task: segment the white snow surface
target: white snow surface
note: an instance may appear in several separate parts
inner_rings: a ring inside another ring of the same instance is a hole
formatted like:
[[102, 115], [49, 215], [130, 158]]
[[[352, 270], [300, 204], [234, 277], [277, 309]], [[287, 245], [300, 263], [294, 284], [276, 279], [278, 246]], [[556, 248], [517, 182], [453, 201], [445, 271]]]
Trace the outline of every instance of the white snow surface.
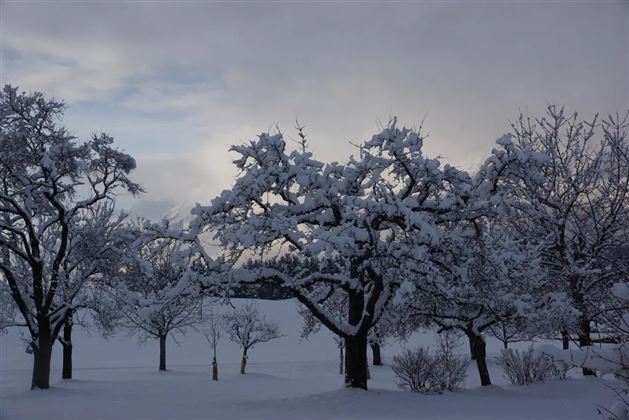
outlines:
[[[122, 335], [106, 340], [78, 329], [75, 335], [74, 380], [60, 381], [60, 346], [56, 346], [51, 377], [52, 389], [44, 391], [29, 391], [31, 356], [24, 352], [24, 346], [15, 330], [0, 337], [0, 419], [4, 420], [163, 419], [464, 419], [496, 420], [501, 419], [597, 419], [597, 404], [608, 406], [613, 399], [606, 380], [595, 378], [577, 378], [529, 386], [515, 386], [508, 384], [490, 356], [489, 363], [494, 386], [480, 388], [475, 365], [470, 365], [466, 389], [460, 392], [426, 396], [399, 390], [390, 367], [386, 364], [402, 345], [392, 344], [384, 348], [385, 366], [371, 368], [370, 391], [344, 389], [338, 370], [336, 346], [328, 332], [320, 332], [304, 343], [299, 341], [300, 320], [296, 312], [296, 305], [293, 301], [263, 302], [259, 305], [270, 320], [277, 320], [286, 336], [253, 349], [250, 356], [247, 375], [238, 374], [239, 351], [233, 343], [223, 340], [219, 347], [220, 381], [210, 381], [209, 346], [200, 333], [192, 332], [179, 339], [180, 345], [168, 342], [168, 372], [157, 372], [157, 342], [149, 342], [139, 347], [136, 339]], [[414, 336], [405, 346], [433, 343], [430, 334]], [[493, 340], [488, 340], [490, 355], [500, 348]]]

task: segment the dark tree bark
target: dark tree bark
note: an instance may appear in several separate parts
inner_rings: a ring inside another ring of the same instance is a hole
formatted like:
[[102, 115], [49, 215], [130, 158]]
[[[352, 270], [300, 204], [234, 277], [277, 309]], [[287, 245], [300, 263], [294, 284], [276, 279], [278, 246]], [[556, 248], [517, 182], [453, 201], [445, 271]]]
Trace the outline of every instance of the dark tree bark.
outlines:
[[476, 360], [476, 357], [474, 352], [472, 340], [469, 340], [470, 352], [470, 356], [471, 360]]
[[[579, 342], [579, 346], [581, 349], [592, 345], [590, 320], [586, 306], [584, 302], [585, 298], [580, 286], [579, 277], [575, 276], [570, 279], [570, 287], [572, 298], [574, 301], [576, 307], [581, 313], [578, 319], [579, 325], [578, 338]], [[585, 367], [581, 369], [584, 376], [596, 376], [595, 371]]]
[[480, 335], [468, 330], [466, 334], [470, 342], [470, 344], [473, 360], [476, 360], [476, 362], [482, 386], [486, 386], [491, 385], [490, 375], [488, 369], [486, 362], [486, 344], [484, 338]]
[[367, 358], [367, 336], [366, 335], [353, 336], [345, 339], [345, 346], [346, 350], [345, 357], [345, 382], [348, 387], [355, 388], [367, 389], [367, 371], [368, 367]]
[[51, 340], [51, 327], [47, 319], [42, 317], [39, 321], [39, 329], [40, 335], [36, 344], [32, 345], [34, 363], [33, 368], [31, 389], [48, 389], [49, 385], [50, 369], [52, 352], [53, 340]]
[[[585, 317], [581, 317], [579, 325], [579, 345], [581, 348], [590, 346], [592, 345], [591, 332], [590, 320]], [[582, 372], [584, 376], [596, 376], [595, 371], [589, 368], [582, 368]]]
[[562, 336], [562, 346], [563, 350], [568, 350], [569, 348], [570, 341], [570, 337], [566, 330], [561, 332]]
[[343, 347], [339, 346], [339, 374], [342, 375], [344, 374], [344, 356]]
[[509, 336], [506, 325], [504, 322], [501, 322], [500, 325], [502, 332], [503, 339], [501, 340], [503, 344], [503, 349], [506, 350], [508, 349], [509, 340]]
[[213, 357], [212, 366], [212, 380], [217, 381], [218, 381], [218, 366], [217, 362], [216, 357]]
[[72, 362], [73, 352], [72, 333], [73, 323], [70, 317], [64, 324], [62, 345], [63, 349], [63, 360], [62, 375], [62, 379], [72, 379], [73, 373], [73, 369]]
[[381, 352], [381, 348], [379, 343], [377, 342], [373, 342], [369, 345], [371, 346], [373, 359], [372, 364], [375, 366], [382, 366]]
[[240, 371], [241, 374], [245, 374], [246, 373], [247, 357], [247, 349], [246, 347], [243, 351], [243, 355], [242, 355]]
[[166, 335], [162, 335], [164, 336], [159, 336], [160, 353], [159, 356], [159, 370], [161, 371], [165, 371], [166, 369]]
[[[368, 366], [367, 353], [368, 339], [366, 330], [353, 336], [345, 337], [345, 383], [347, 387], [356, 388], [367, 389], [367, 372]], [[348, 293], [348, 320], [350, 325], [358, 325], [361, 321], [364, 308], [364, 298], [362, 291], [357, 293], [353, 292]]]

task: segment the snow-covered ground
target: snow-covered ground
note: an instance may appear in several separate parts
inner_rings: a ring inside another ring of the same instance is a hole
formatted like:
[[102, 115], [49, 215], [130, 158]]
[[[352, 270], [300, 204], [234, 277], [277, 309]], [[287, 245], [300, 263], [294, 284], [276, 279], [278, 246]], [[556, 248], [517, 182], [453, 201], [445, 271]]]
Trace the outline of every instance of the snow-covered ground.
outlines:
[[[224, 365], [221, 370], [222, 379], [212, 383], [206, 366], [179, 366], [168, 372], [160, 373], [148, 368], [102, 369], [82, 369], [76, 371], [76, 379], [57, 384], [49, 391], [2, 392], [2, 419], [48, 420], [53, 419], [151, 419], [415, 419], [596, 419], [595, 403], [609, 403], [609, 392], [597, 379], [576, 379], [526, 387], [503, 386], [477, 387], [458, 393], [430, 396], [398, 391], [395, 386], [391, 370], [386, 366], [372, 369], [371, 391], [341, 389], [341, 376], [335, 373], [336, 365], [332, 362], [290, 362], [286, 363], [252, 363], [250, 374], [244, 375], [237, 374], [238, 364]], [[7, 381], [28, 381], [28, 372], [15, 372], [8, 375]]]
[[[581, 378], [524, 387], [508, 385], [495, 364], [490, 362], [493, 387], [480, 388], [474, 365], [470, 366], [466, 390], [442, 395], [426, 396], [398, 390], [390, 366], [371, 367], [370, 392], [342, 388], [342, 378], [337, 372], [336, 349], [328, 334], [323, 331], [304, 343], [298, 340], [300, 323], [292, 301], [260, 303], [268, 317], [277, 321], [287, 335], [279, 340], [261, 345], [251, 352], [248, 375], [238, 375], [239, 349], [225, 340], [219, 350], [221, 380], [213, 383], [209, 378], [208, 347], [201, 335], [193, 332], [180, 339], [180, 345], [169, 343], [169, 372], [157, 372], [157, 343], [149, 342], [139, 348], [136, 340], [123, 335], [107, 340], [79, 330], [75, 339], [75, 380], [59, 381], [60, 354], [54, 355], [53, 388], [46, 391], [28, 391], [31, 359], [15, 331], [0, 337], [0, 419], [48, 420], [117, 419], [337, 419], [597, 419], [596, 404], [609, 405], [612, 393], [599, 378]], [[431, 342], [430, 335], [416, 336], [408, 346]], [[390, 356], [401, 347], [397, 344], [385, 348], [385, 356]], [[490, 353], [498, 351], [497, 343], [490, 342]]]

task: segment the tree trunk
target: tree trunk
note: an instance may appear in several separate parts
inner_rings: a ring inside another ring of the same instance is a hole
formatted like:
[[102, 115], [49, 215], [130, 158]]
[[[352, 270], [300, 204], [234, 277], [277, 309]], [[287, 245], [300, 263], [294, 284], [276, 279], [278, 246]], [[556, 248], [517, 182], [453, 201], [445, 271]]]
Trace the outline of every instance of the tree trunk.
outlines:
[[246, 373], [247, 355], [247, 349], [245, 348], [243, 352], [241, 363], [240, 372], [241, 374], [245, 374]]
[[218, 381], [218, 366], [216, 357], [214, 355], [212, 363], [212, 380], [217, 381]]
[[367, 389], [367, 371], [368, 367], [367, 356], [367, 336], [365, 335], [354, 336], [345, 339], [345, 382], [347, 387], [356, 388]]
[[33, 346], [33, 359], [34, 361], [32, 377], [32, 384], [31, 389], [49, 389], [49, 381], [52, 351], [53, 341], [51, 337], [50, 325], [47, 319], [38, 319], [39, 333], [41, 333]]
[[159, 370], [161, 371], [165, 371], [166, 369], [166, 335], [162, 335], [164, 336], [159, 336], [160, 353], [159, 356]]
[[[345, 338], [345, 383], [347, 387], [365, 389], [367, 389], [367, 371], [368, 367], [367, 352], [368, 340], [367, 335], [367, 331]], [[348, 302], [348, 320], [350, 325], [354, 326], [358, 326], [362, 320], [364, 308], [364, 297], [362, 292], [350, 292]]]
[[568, 331], [563, 331], [561, 332], [562, 336], [562, 346], [563, 350], [568, 350], [569, 348], [570, 341], [570, 337], [567, 332]]
[[342, 375], [344, 374], [344, 356], [343, 347], [341, 346], [339, 346], [339, 374]]
[[471, 361], [472, 360], [476, 360], [476, 358], [473, 347], [472, 340], [469, 340], [470, 352]]
[[380, 345], [378, 342], [372, 342], [371, 345], [372, 352], [373, 358], [373, 363], [371, 363], [375, 366], [382, 366], [381, 354], [381, 350]]
[[[592, 345], [590, 320], [584, 317], [580, 319], [579, 330], [579, 345], [581, 348], [590, 346]], [[582, 370], [584, 376], [596, 376], [595, 371], [589, 368], [583, 367]]]
[[476, 362], [482, 386], [492, 385], [491, 384], [490, 376], [486, 362], [486, 344], [484, 339], [482, 335], [478, 335], [471, 331], [465, 332], [469, 340], [472, 353], [473, 360], [476, 360]]
[[507, 350], [508, 348], [508, 338], [509, 336], [507, 330], [506, 323], [502, 321], [501, 326], [504, 338], [503, 345], [504, 350]]
[[62, 379], [72, 379], [73, 374], [72, 359], [73, 348], [72, 337], [72, 331], [73, 325], [72, 318], [69, 318], [64, 324], [62, 345], [63, 349], [63, 360], [62, 375]]

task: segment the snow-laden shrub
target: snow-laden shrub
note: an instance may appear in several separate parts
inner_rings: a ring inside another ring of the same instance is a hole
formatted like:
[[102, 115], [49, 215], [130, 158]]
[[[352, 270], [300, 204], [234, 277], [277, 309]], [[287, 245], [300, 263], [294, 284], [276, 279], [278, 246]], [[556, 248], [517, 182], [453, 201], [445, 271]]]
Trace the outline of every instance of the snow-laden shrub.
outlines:
[[467, 369], [470, 363], [470, 358], [466, 355], [462, 355], [457, 351], [460, 347], [461, 336], [450, 331], [446, 331], [438, 335], [439, 350], [434, 355], [435, 361], [433, 369], [435, 379], [439, 385], [439, 392], [446, 391], [455, 391], [463, 388], [467, 375]]
[[506, 349], [502, 350], [501, 355], [497, 358], [498, 363], [503, 369], [504, 376], [513, 384], [522, 385], [545, 382], [552, 379], [565, 379], [566, 369], [560, 369], [552, 358], [546, 354], [535, 352], [532, 344], [527, 350], [522, 351], [511, 349]]
[[435, 377], [433, 370], [435, 363], [434, 359], [430, 354], [427, 348], [423, 347], [419, 347], [415, 350], [407, 349], [402, 353], [393, 357], [392, 369], [397, 379], [397, 383], [400, 388], [422, 393], [429, 393], [437, 391], [437, 385], [435, 382]]
[[470, 362], [468, 357], [459, 355], [439, 353], [435, 355], [435, 361], [433, 369], [435, 380], [438, 384], [438, 392], [449, 391], [454, 391], [462, 389], [467, 377], [467, 368]]
[[469, 362], [467, 358], [454, 352], [455, 347], [451, 347], [447, 344], [440, 342], [440, 349], [432, 355], [426, 347], [419, 347], [414, 350], [406, 350], [393, 358], [392, 368], [397, 378], [397, 384], [401, 388], [421, 393], [440, 393], [446, 391], [460, 390], [467, 376], [467, 369]]

